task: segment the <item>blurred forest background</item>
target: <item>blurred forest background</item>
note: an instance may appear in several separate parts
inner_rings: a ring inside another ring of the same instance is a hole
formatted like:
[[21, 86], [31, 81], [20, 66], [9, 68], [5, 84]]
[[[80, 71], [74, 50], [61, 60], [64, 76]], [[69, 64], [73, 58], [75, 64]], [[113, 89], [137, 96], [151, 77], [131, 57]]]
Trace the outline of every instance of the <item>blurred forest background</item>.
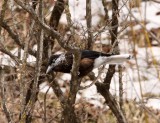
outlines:
[[[1, 0], [0, 3], [0, 107], [0, 122], [3, 123], [64, 123], [152, 123], [160, 123], [160, 0], [23, 0]], [[77, 70], [79, 54], [79, 49], [86, 49], [104, 52], [105, 53], [113, 52], [119, 54], [132, 54], [134, 58], [120, 66], [109, 65], [103, 66], [95, 70], [87, 76], [80, 80], [77, 77], [78, 70]], [[75, 55], [74, 64], [72, 68], [71, 74], [57, 73], [50, 75], [45, 74], [48, 60], [51, 54], [58, 54], [71, 50], [75, 51]]]

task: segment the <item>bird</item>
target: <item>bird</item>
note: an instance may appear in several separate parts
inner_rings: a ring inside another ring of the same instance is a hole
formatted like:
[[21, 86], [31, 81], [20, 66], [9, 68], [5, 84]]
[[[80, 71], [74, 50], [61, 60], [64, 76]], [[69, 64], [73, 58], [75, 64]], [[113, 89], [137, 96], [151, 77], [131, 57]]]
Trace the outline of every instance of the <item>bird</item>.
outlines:
[[[109, 64], [120, 64], [130, 59], [131, 57], [131, 55], [130, 54], [126, 54], [118, 55], [111, 53], [104, 53], [96, 51], [88, 50], [82, 50], [80, 51], [81, 55], [81, 60], [80, 60], [78, 76], [81, 77], [85, 76], [93, 70], [93, 69], [98, 68], [102, 65]], [[48, 74], [52, 72], [59, 72], [66, 73], [70, 73], [71, 69], [72, 69], [73, 59], [73, 52], [71, 51], [69, 52], [68, 52], [60, 54], [55, 54], [51, 55], [48, 62], [48, 66], [46, 72], [46, 74]]]

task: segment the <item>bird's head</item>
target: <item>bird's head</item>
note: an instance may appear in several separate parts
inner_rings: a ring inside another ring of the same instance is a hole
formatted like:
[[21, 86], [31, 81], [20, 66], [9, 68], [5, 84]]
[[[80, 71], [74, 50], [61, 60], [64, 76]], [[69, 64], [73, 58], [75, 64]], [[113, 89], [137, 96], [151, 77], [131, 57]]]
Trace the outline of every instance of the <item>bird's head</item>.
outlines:
[[49, 59], [48, 64], [47, 71], [46, 69], [46, 74], [50, 73], [50, 72], [54, 71], [55, 66], [57, 66], [59, 57], [61, 55], [52, 55]]

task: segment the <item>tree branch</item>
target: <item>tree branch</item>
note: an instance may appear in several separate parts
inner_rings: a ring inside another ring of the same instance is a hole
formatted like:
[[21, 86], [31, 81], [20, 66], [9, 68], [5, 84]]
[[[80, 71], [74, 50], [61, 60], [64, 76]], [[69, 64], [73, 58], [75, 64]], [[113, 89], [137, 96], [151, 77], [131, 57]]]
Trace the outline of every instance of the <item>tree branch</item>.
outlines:
[[[8, 0], [5, 0], [2, 6], [2, 10], [0, 12], [0, 25], [2, 24], [5, 14], [7, 8], [7, 4]], [[1, 34], [1, 30], [2, 28], [0, 27], [0, 36]]]
[[93, 35], [91, 30], [92, 28], [92, 21], [91, 8], [91, 0], [86, 0], [86, 16], [87, 26], [88, 36], [87, 49], [92, 49]]
[[[20, 43], [23, 41], [20, 40], [18, 35], [14, 33], [12, 29], [11, 29], [9, 25], [7, 25], [7, 23], [3, 21], [2, 20], [1, 26], [8, 32], [11, 37], [15, 42], [15, 43], [23, 49], [24, 49], [24, 44]], [[36, 56], [36, 51], [34, 51], [29, 48], [28, 50], [31, 55]]]
[[[98, 92], [104, 97], [107, 104], [110, 108], [116, 117], [118, 122], [121, 123], [127, 123], [126, 119], [123, 114], [119, 107], [118, 108], [118, 104], [117, 104], [115, 99], [114, 98], [110, 93], [109, 91], [110, 87], [111, 80], [115, 72], [115, 65], [109, 65], [109, 68], [105, 78], [104, 83], [95, 83], [95, 84], [97, 87]], [[112, 27], [116, 25], [118, 25], [118, 12], [119, 12], [118, 10], [119, 0], [112, 0], [112, 20], [111, 25]], [[111, 42], [114, 47], [113, 51], [117, 48], [118, 48], [117, 38], [118, 32], [117, 33], [118, 27], [116, 27], [114, 28], [113, 29], [109, 31], [111, 36]], [[102, 1], [103, 5], [104, 5], [104, 9], [106, 13], [105, 13], [106, 15], [105, 16], [107, 20], [108, 18], [109, 20], [108, 11], [105, 5], [105, 1]], [[106, 22], [106, 24], [108, 24], [108, 19]], [[116, 52], [119, 54], [119, 51]]]
[[106, 85], [105, 87], [104, 84], [98, 83], [96, 83], [97, 89], [100, 94], [104, 97], [107, 104], [110, 108], [116, 117], [118, 122], [119, 123], [127, 123], [127, 122], [121, 110], [119, 110], [118, 104], [116, 102], [115, 98], [110, 94], [109, 90], [106, 89]]
[[46, 33], [52, 37], [52, 38], [56, 38], [61, 47], [67, 50], [72, 50], [73, 49], [74, 51], [73, 46], [68, 46], [66, 42], [64, 40], [63, 42], [63, 37], [59, 34], [61, 33], [59, 33], [52, 28], [51, 28], [47, 25], [41, 21], [40, 20], [40, 19], [37, 15], [33, 9], [30, 5], [28, 5], [22, 4], [24, 3], [19, 0], [13, 0], [19, 5], [30, 14], [37, 24], [46, 32], [48, 32]]
[[2, 43], [0, 43], [0, 51], [6, 54], [12, 58], [14, 60], [17, 65], [18, 65], [23, 62], [20, 61], [22, 60], [17, 59], [19, 58], [15, 56], [9, 51], [4, 47]]
[[0, 67], [0, 84], [1, 82], [0, 88], [1, 92], [0, 93], [2, 99], [1, 103], [2, 101], [2, 105], [4, 113], [7, 119], [8, 123], [12, 123], [13, 122], [11, 116], [11, 115], [6, 105], [6, 100], [5, 95], [6, 95], [5, 91], [4, 80], [4, 75], [2, 67]]

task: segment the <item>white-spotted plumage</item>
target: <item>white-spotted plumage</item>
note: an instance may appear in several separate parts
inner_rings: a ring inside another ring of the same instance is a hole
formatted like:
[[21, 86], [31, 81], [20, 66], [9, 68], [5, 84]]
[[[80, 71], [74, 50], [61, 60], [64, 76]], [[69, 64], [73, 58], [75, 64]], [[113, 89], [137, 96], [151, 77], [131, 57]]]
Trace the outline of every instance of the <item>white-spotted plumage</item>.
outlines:
[[56, 66], [60, 64], [66, 60], [65, 54], [61, 54], [57, 59], [53, 59], [52, 63], [53, 62], [51, 65], [48, 66], [48, 67], [46, 71], [46, 73], [48, 73]]
[[56, 60], [55, 59], [54, 66], [56, 66], [60, 64], [62, 63], [60, 62], [64, 62], [66, 59], [65, 54], [61, 54]]

